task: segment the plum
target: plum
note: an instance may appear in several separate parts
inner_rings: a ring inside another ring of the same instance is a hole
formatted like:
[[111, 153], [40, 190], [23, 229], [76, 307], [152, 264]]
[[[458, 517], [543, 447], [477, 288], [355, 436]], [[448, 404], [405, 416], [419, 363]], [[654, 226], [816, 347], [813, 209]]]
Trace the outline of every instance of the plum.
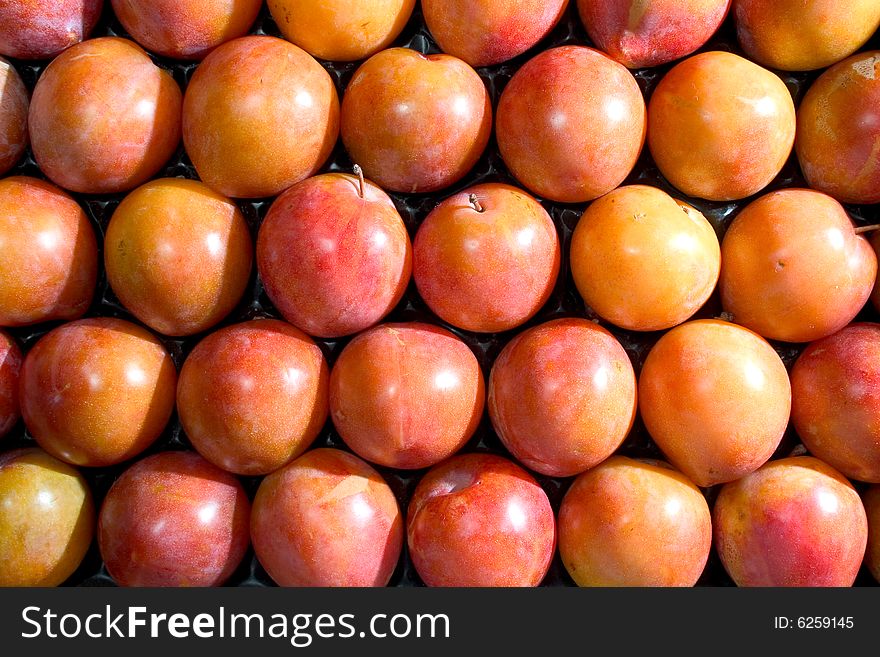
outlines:
[[690, 205], [674, 199], [660, 189], [641, 185], [633, 185], [619, 188], [592, 203], [583, 214], [575, 229], [571, 244], [571, 266], [575, 284], [584, 301], [603, 318], [625, 329], [641, 331], [663, 330], [686, 321], [704, 305], [716, 288], [721, 266], [721, 251], [714, 229], [702, 214]]
[[23, 418], [30, 433], [45, 450], [54, 456], [74, 465], [100, 467], [116, 464], [138, 455], [156, 440], [167, 424], [173, 410], [177, 375], [171, 356], [161, 342], [146, 329], [121, 319], [109, 318], [90, 318], [64, 324], [43, 336], [27, 354], [21, 371], [20, 396]]
[[264, 475], [276, 470], [301, 454], [315, 439], [327, 419], [329, 370], [321, 349], [298, 329], [278, 320], [253, 320], [221, 329], [202, 340], [189, 355], [181, 370], [177, 391], [177, 406], [182, 426], [194, 447], [208, 460], [227, 471], [247, 475]]
[[639, 408], [647, 430], [672, 464], [696, 484], [705, 487], [738, 479], [757, 469], [770, 458], [780, 443], [788, 424], [791, 406], [791, 387], [784, 363], [771, 346], [759, 336], [746, 328], [720, 320], [695, 320], [675, 327], [661, 337], [647, 356], [639, 380]]
[[21, 366], [23, 358], [20, 348], [14, 339], [4, 331], [0, 330], [0, 438], [4, 437], [11, 431], [20, 418], [19, 386]]
[[92, 495], [86, 481], [78, 471], [37, 448], [24, 448], [0, 454], [0, 587], [38, 586], [43, 587], [57, 586], [69, 578], [82, 562], [95, 534], [95, 513]]
[[465, 61], [473, 67], [493, 66], [507, 61], [527, 51], [543, 39], [556, 25], [564, 14], [569, 0], [422, 0], [421, 5], [426, 25], [442, 50]]
[[29, 103], [29, 95], [22, 79], [14, 67], [6, 59], [0, 58], [0, 175], [7, 173], [19, 160], [23, 154], [28, 144], [28, 130], [27, 126]]
[[29, 113], [29, 131], [34, 156], [42, 172], [51, 180], [63, 188], [79, 193], [106, 194], [128, 191], [153, 177], [170, 158], [180, 142], [180, 118], [182, 95], [179, 87], [169, 73], [155, 65], [147, 54], [135, 42], [116, 37], [101, 37], [75, 45], [58, 57], [43, 71], [34, 90]]
[[98, 21], [104, 4], [104, 0], [58, 0], [44, 1], [0, 0], [0, 54], [25, 60], [46, 59], [54, 57], [69, 47], [88, 38]]
[[689, 587], [694, 585], [702, 574], [712, 546], [711, 514], [705, 498], [692, 482], [664, 462], [634, 460], [621, 456], [613, 456], [598, 466], [580, 475], [568, 490], [559, 511], [559, 547], [563, 562], [572, 577], [579, 586]]
[[330, 75], [305, 51], [281, 39], [265, 36], [247, 36], [225, 43], [216, 49], [198, 66], [187, 88], [183, 106], [183, 138], [186, 149], [202, 181], [227, 197], [250, 198], [275, 196], [294, 184], [314, 174], [327, 160], [337, 140], [339, 121], [339, 104], [337, 92]]
[[284, 37], [318, 58], [335, 61], [354, 61], [366, 58], [390, 46], [406, 25], [416, 4], [416, 0], [336, 0], [329, 2], [322, 0], [268, 0], [268, 8]]
[[573, 476], [602, 462], [622, 444], [632, 426], [636, 412], [636, 380], [633, 368], [623, 347], [607, 330], [585, 319], [572, 318], [553, 320], [522, 332], [506, 345], [496, 360], [491, 371], [488, 389], [488, 409], [493, 426], [507, 449], [524, 465], [542, 474], [560, 477]]
[[791, 342], [808, 342], [833, 334], [851, 322], [865, 305], [871, 294], [877, 275], [877, 257], [866, 238], [858, 233], [844, 208], [831, 197], [816, 191], [804, 189], [784, 189], [767, 194], [750, 203], [735, 217], [722, 242], [722, 265], [719, 285], [723, 307], [735, 321], [769, 339]]
[[871, 204], [880, 202], [880, 164], [877, 160], [877, 153], [880, 148], [880, 60], [880, 51], [870, 51], [855, 55], [828, 69], [814, 82], [805, 95], [798, 111], [798, 134], [795, 147], [800, 165], [810, 187], [828, 194], [845, 203]]
[[866, 512], [858, 493], [840, 473], [818, 459], [801, 456], [772, 461], [755, 472], [722, 487], [713, 509], [714, 539], [715, 547], [728, 573], [739, 586], [844, 587], [852, 585], [859, 571], [866, 550], [868, 531]]
[[381, 587], [387, 585], [399, 560], [403, 539], [403, 522], [397, 502], [389, 486], [375, 470], [356, 456], [339, 450], [323, 448], [310, 451], [288, 465], [267, 476], [260, 485], [254, 501], [251, 529], [255, 552], [260, 562], [275, 582], [283, 586]]
[[520, 68], [504, 89], [498, 105], [496, 131], [499, 151], [510, 172], [528, 189], [539, 196], [565, 203], [579, 203], [592, 200], [611, 191], [623, 182], [635, 165], [644, 144], [646, 127], [645, 104], [636, 80], [626, 68], [599, 51], [581, 46], [563, 46], [540, 53]]
[[417, 572], [427, 586], [480, 587], [535, 587], [542, 581], [548, 570], [556, 546], [556, 523], [547, 495], [530, 474], [509, 460], [492, 454], [464, 454], [452, 458], [430, 470], [419, 483], [409, 504], [407, 519], [407, 537], [410, 554]]
[[266, 293], [284, 318], [310, 335], [327, 338], [336, 338], [360, 332], [380, 322], [401, 300], [411, 277], [412, 249], [405, 224], [389, 196], [374, 183], [341, 173], [330, 173], [310, 178], [293, 186], [274, 201], [260, 228], [257, 243], [257, 265]]
[[382, 324], [356, 336], [343, 350], [332, 369], [330, 384], [330, 412], [334, 425], [347, 445], [362, 458], [384, 466], [405, 469], [417, 469], [429, 467], [457, 452], [475, 432], [483, 411], [485, 400], [485, 385], [478, 361], [468, 346], [447, 330], [423, 322]]
[[50, 183], [30, 177], [15, 176], [0, 180], [0, 245], [4, 256], [0, 260], [0, 326], [16, 327], [36, 324], [52, 320], [71, 320], [80, 318], [87, 312], [95, 292], [98, 270], [97, 240], [89, 219], [78, 203], [67, 194]]
[[795, 428], [810, 453], [824, 461], [849, 478], [872, 483], [880, 483], [880, 324], [860, 323], [851, 325], [832, 335], [809, 345], [798, 358], [791, 372], [792, 392], [792, 420]]
[[114, 12], [125, 29], [137, 42], [150, 51], [166, 57], [188, 60], [201, 60], [213, 49], [225, 42], [245, 35], [253, 24], [262, 5], [262, 0], [111, 0]]
[[589, 36], [598, 47], [629, 68], [653, 67], [677, 60], [690, 54], [702, 46], [713, 36], [728, 14], [732, 0], [577, 0], [580, 15]]
[[531, 196], [515, 187], [498, 183], [485, 183], [464, 190], [446, 199], [430, 212], [421, 224], [414, 240], [413, 271], [418, 291], [428, 305], [441, 319], [461, 329], [485, 333], [506, 331], [518, 327], [536, 314], [548, 300], [555, 286], [560, 266], [560, 245], [555, 226], [547, 211]]
[[243, 558], [249, 545], [250, 504], [242, 484], [232, 475], [218, 469], [193, 452], [162, 452], [148, 457], [132, 465], [113, 483], [102, 504], [98, 525], [98, 543], [107, 571], [118, 584], [128, 587], [196, 587], [219, 586], [229, 578]]
[[160, 179], [149, 182], [129, 194], [115, 210], [106, 231], [104, 246], [104, 257], [108, 280], [116, 296], [139, 319], [152, 329], [165, 335], [184, 336], [202, 332], [214, 326], [230, 313], [239, 301], [248, 285], [253, 259], [253, 246], [248, 227], [241, 212], [234, 203], [198, 181], [179, 179]]
[[734, 0], [733, 5], [739, 42], [749, 57], [767, 67], [791, 71], [803, 71], [825, 68], [847, 57], [867, 42], [880, 25], [880, 5], [874, 0], [848, 0], [843, 5], [837, 0]]
[[795, 140], [796, 116], [792, 97], [782, 80], [769, 71], [733, 53], [714, 51], [696, 55], [678, 64], [664, 76], [652, 95], [648, 109], [648, 141], [650, 150], [662, 174], [678, 189], [688, 195], [715, 201], [739, 200], [759, 192], [779, 174], [789, 157]]
[[489, 95], [479, 75], [467, 63], [448, 55], [425, 55], [407, 48], [392, 48], [374, 55], [358, 68], [347, 87], [341, 109], [341, 138], [352, 160], [360, 165], [367, 176], [389, 191], [412, 193], [434, 192], [452, 185], [463, 177], [474, 167], [488, 143], [492, 128], [492, 109]]

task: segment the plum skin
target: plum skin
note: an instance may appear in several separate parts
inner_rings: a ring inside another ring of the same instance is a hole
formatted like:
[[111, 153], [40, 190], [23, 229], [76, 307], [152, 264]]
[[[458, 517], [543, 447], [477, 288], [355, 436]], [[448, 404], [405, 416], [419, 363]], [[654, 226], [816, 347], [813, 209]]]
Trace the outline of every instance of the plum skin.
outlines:
[[88, 38], [100, 18], [104, 0], [57, 0], [45, 1], [0, 0], [0, 54], [25, 60], [48, 59], [54, 57], [66, 49]]
[[880, 168], [875, 154], [880, 145], [880, 61], [880, 51], [870, 51], [856, 54], [824, 71], [806, 92], [798, 111], [798, 132], [795, 148], [804, 176], [811, 187], [832, 196], [843, 203], [869, 204], [880, 202]]
[[791, 342], [807, 342], [823, 338], [840, 330], [852, 321], [868, 301], [877, 276], [877, 258], [868, 241], [856, 232], [852, 221], [844, 208], [832, 198], [817, 191], [805, 189], [783, 189], [763, 195], [742, 209], [727, 230], [721, 245], [722, 262], [719, 286], [723, 308], [733, 316], [733, 320], [769, 339]]
[[20, 160], [28, 144], [28, 128], [27, 123], [30, 99], [29, 94], [19, 74], [10, 62], [0, 57], [0, 175], [7, 173]]
[[726, 17], [732, 0], [576, 0], [580, 17], [592, 41], [616, 60], [631, 69], [658, 66], [687, 56], [705, 44], [718, 29]]
[[529, 50], [550, 33], [565, 13], [570, 0], [422, 0], [421, 5], [426, 25], [442, 50], [463, 60], [474, 67], [493, 66], [509, 60]]
[[285, 38], [316, 57], [337, 62], [361, 60], [389, 47], [405, 27], [415, 7], [416, 0], [338, 0], [328, 3], [321, 0], [267, 0], [269, 11]]

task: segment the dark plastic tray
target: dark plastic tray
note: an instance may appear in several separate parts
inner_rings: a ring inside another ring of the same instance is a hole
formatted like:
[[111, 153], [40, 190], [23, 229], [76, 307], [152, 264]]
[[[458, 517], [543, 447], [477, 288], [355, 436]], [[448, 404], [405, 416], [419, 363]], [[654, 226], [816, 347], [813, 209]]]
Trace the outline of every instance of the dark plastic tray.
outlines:
[[[575, 316], [599, 319], [577, 294], [567, 261], [571, 234], [586, 204], [570, 205], [541, 201], [557, 225], [563, 250], [562, 267], [554, 294], [539, 314], [524, 326], [510, 332], [491, 335], [472, 334], [448, 326], [431, 313], [411, 283], [402, 301], [385, 321], [425, 321], [447, 327], [461, 337], [475, 351], [487, 379], [494, 360], [506, 343], [522, 330], [557, 317]], [[518, 185], [502, 163], [493, 134], [485, 154], [466, 178], [453, 187], [431, 196], [391, 194], [412, 237], [422, 219], [441, 200], [478, 182], [497, 181]], [[592, 45], [581, 24], [573, 1], [559, 25], [536, 48], [502, 65], [478, 69], [496, 108], [500, 93], [515, 71], [541, 50], [565, 44]], [[716, 203], [690, 198], [675, 190], [660, 174], [646, 147], [636, 166], [624, 184], [642, 183], [656, 186], [698, 207], [712, 224], [721, 239], [733, 216], [752, 199], [729, 203]], [[216, 328], [258, 317], [281, 317], [268, 299], [254, 271], [248, 290], [237, 308]], [[112, 585], [94, 540], [85, 560], [64, 585], [100, 586]], [[647, 353], [662, 333], [634, 333], [600, 322], [622, 342], [638, 374]], [[125, 195], [99, 196], [75, 195], [93, 222], [100, 240], [115, 208]], [[424, 24], [419, 5], [395, 45], [410, 47], [424, 53], [440, 52]], [[114, 316], [137, 322], [113, 295], [101, 265], [97, 293], [87, 316]], [[638, 417], [632, 431], [618, 453], [633, 457], [663, 458]], [[241, 565], [226, 585], [230, 586], [274, 586], [250, 550]], [[378, 467], [396, 495], [403, 512], [423, 471], [405, 472]], [[82, 470], [91, 487], [98, 508], [111, 484], [132, 462], [111, 467]], [[500, 442], [485, 414], [475, 435], [463, 451], [487, 451], [511, 457]], [[140, 458], [159, 451], [191, 448], [175, 414], [161, 437]], [[722, 50], [740, 53], [732, 20], [729, 16], [717, 34], [701, 51]], [[764, 193], [774, 189], [806, 186], [794, 155]], [[254, 237], [273, 199], [239, 201]], [[698, 584], [702, 586], [733, 586], [714, 551]], [[158, 176], [198, 178], [182, 146]], [[405, 548], [391, 581], [391, 586], [422, 586]], [[647, 100], [664, 74], [675, 64], [633, 72]], [[340, 97], [359, 63], [322, 62], [335, 81]], [[548, 494], [555, 513], [572, 480], [536, 476]], [[780, 75], [798, 103], [819, 72]], [[196, 65], [154, 56], [156, 63], [169, 70], [184, 90]], [[179, 369], [188, 354], [204, 334], [187, 339], [163, 339]], [[128, 36], [107, 4], [101, 20], [92, 36]], [[11, 331], [26, 350], [59, 322]], [[880, 224], [880, 209], [876, 206], [846, 206], [857, 224]], [[557, 554], [542, 585], [549, 586], [573, 586]], [[30, 91], [47, 63], [13, 61]], [[2, 443], [2, 451], [35, 444], [21, 422]], [[353, 164], [339, 141], [324, 171], [351, 171]], [[313, 446], [347, 448], [329, 420]], [[281, 36], [265, 5], [251, 33]], [[44, 178], [30, 152], [9, 175], [28, 175]], [[784, 456], [803, 449], [790, 427], [774, 457]], [[801, 351], [802, 346], [778, 343], [775, 347], [789, 369]], [[319, 341], [331, 365], [347, 340]], [[717, 291], [696, 318], [717, 317], [721, 311]], [[859, 321], [880, 321], [880, 316], [869, 305], [859, 317]], [[241, 478], [252, 499], [260, 478]], [[877, 585], [864, 567], [855, 585]], [[863, 50], [880, 49], [880, 35], [875, 35]], [[717, 491], [716, 486], [705, 491], [711, 506]]]

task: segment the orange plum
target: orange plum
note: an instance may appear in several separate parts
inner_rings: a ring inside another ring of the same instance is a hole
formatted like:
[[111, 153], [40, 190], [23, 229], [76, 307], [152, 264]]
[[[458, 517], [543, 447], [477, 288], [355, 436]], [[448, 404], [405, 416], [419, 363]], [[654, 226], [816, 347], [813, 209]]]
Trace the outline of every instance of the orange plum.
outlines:
[[622, 444], [632, 426], [636, 412], [636, 380], [630, 360], [622, 346], [608, 331], [588, 320], [573, 318], [553, 320], [520, 333], [503, 350], [494, 363], [489, 379], [488, 408], [493, 426], [507, 449], [522, 463], [536, 472], [557, 477], [573, 476], [602, 462]]
[[620, 456], [615, 456], [579, 476], [567, 492], [559, 512], [559, 549], [566, 569], [579, 586], [691, 587], [696, 583], [704, 569], [712, 546], [711, 514], [705, 497], [692, 482], [663, 462], [634, 460]]
[[564, 14], [569, 0], [422, 0], [421, 5], [426, 25], [442, 50], [465, 61], [475, 67], [493, 66], [509, 60], [529, 50], [545, 37], [556, 25]]
[[685, 323], [664, 334], [648, 354], [639, 379], [639, 408], [647, 430], [672, 464], [696, 484], [705, 487], [738, 479], [757, 469], [770, 458], [780, 443], [788, 424], [791, 406], [791, 388], [785, 365], [771, 346], [758, 335], [741, 326], [718, 320], [698, 320]]
[[0, 587], [38, 586], [43, 587], [57, 586], [69, 578], [81, 563], [95, 535], [95, 513], [92, 495], [85, 479], [77, 470], [36, 448], [26, 448], [0, 454]]
[[5, 174], [19, 161], [28, 144], [28, 131], [27, 126], [29, 103], [29, 95], [23, 81], [15, 68], [6, 59], [0, 58], [0, 175]]
[[432, 210], [420, 225], [414, 241], [413, 272], [418, 291], [431, 310], [448, 323], [464, 330], [486, 333], [506, 331], [525, 323], [543, 307], [553, 291], [560, 268], [560, 246], [556, 228], [546, 210], [530, 195], [514, 187], [498, 183], [488, 183], [468, 188], [445, 200]]
[[303, 453], [315, 439], [327, 420], [329, 369], [321, 349], [298, 329], [278, 320], [253, 320], [221, 329], [202, 340], [189, 355], [181, 370], [177, 390], [177, 407], [181, 423], [193, 446], [208, 460], [227, 471], [244, 475], [263, 475], [276, 470]]
[[356, 456], [340, 450], [322, 448], [310, 451], [291, 463], [266, 477], [256, 493], [251, 524], [251, 533], [257, 558], [275, 582], [282, 586], [309, 587], [379, 587], [387, 585], [399, 560], [403, 541], [403, 518], [392, 490], [375, 470]]
[[737, 200], [753, 195], [768, 185], [779, 173], [788, 159], [795, 141], [796, 116], [792, 96], [781, 79], [769, 71], [733, 53], [715, 51], [698, 54], [678, 64], [664, 76], [652, 95], [648, 110], [648, 141], [650, 150], [662, 174], [677, 188], [688, 195], [715, 201]]
[[0, 0], [0, 54], [21, 59], [31, 60], [52, 58], [67, 48], [86, 39], [95, 27], [100, 17], [104, 0]]
[[457, 452], [475, 432], [484, 408], [486, 387], [476, 356], [465, 343], [447, 330], [431, 325], [413, 322], [380, 325], [356, 336], [343, 350], [332, 369], [330, 384], [330, 411], [333, 422], [341, 437], [354, 452], [372, 463], [400, 469], [419, 469], [431, 466]]
[[169, 73], [155, 65], [147, 54], [135, 42], [115, 37], [103, 37], [76, 44], [51, 62], [39, 78], [32, 97], [29, 116], [29, 131], [34, 156], [41, 170], [55, 183], [74, 192], [94, 194], [116, 193], [130, 190], [153, 177], [170, 158], [180, 142], [181, 90]]
[[341, 116], [341, 137], [351, 159], [362, 167], [365, 175], [387, 190], [408, 193], [434, 192], [454, 184], [472, 169], [487, 146], [492, 129], [492, 109], [489, 95], [480, 76], [462, 60], [446, 55], [425, 55], [407, 48], [392, 48], [376, 54], [359, 67], [350, 81], [343, 98]]
[[656, 66], [677, 60], [690, 54], [702, 46], [713, 36], [728, 14], [731, 0], [576, 0], [580, 16], [591, 39], [598, 47], [629, 68], [639, 68]]
[[803, 173], [810, 186], [846, 203], [871, 204], [880, 202], [880, 162], [877, 157], [880, 150], [880, 50], [858, 54], [828, 69], [817, 79], [806, 93], [798, 111], [798, 131], [796, 150]]
[[242, 296], [248, 283], [253, 259], [252, 239], [242, 213], [234, 203], [198, 181], [173, 178], [154, 180], [136, 189], [123, 200], [113, 214], [105, 234], [104, 257], [108, 280], [116, 296], [137, 318], [159, 333], [175, 336], [191, 335], [211, 328], [232, 311]]
[[187, 88], [183, 106], [183, 138], [186, 149], [202, 181], [226, 196], [237, 198], [253, 198], [275, 196], [294, 184], [314, 174], [327, 160], [337, 140], [339, 123], [339, 99], [331, 77], [307, 52], [284, 40], [267, 36], [247, 36], [223, 44], [210, 53], [197, 68]]
[[111, 0], [114, 12], [125, 29], [143, 47], [162, 56], [187, 60], [200, 60], [222, 43], [246, 34], [255, 20], [262, 5], [261, 0], [143, 0]]
[[803, 71], [825, 68], [847, 57], [867, 42], [880, 25], [880, 4], [874, 0], [846, 0], [845, 4], [837, 0], [733, 0], [733, 10], [740, 44], [750, 58], [770, 68], [793, 71]]
[[819, 192], [803, 189], [785, 189], [762, 196], [741, 211], [730, 226], [722, 242], [722, 261], [720, 288], [723, 308], [733, 316], [733, 320], [769, 339], [791, 342], [807, 342], [831, 335], [850, 323], [866, 304], [874, 286], [877, 274], [877, 257], [866, 238], [858, 234], [844, 208], [832, 198]]
[[584, 301], [603, 318], [625, 329], [643, 331], [665, 330], [686, 321], [703, 306], [716, 288], [721, 266], [720, 246], [713, 227], [699, 211], [654, 187], [634, 185], [620, 188], [591, 203], [578, 222], [571, 243], [571, 266], [575, 284]]
[[335, 61], [354, 61], [366, 58], [390, 46], [406, 25], [416, 4], [416, 0], [336, 0], [329, 2], [322, 0], [268, 0], [268, 7], [275, 21], [285, 38], [318, 58]]
[[168, 422], [173, 411], [177, 375], [171, 356], [159, 340], [142, 327], [123, 320], [111, 318], [93, 318], [67, 323], [44, 335], [27, 354], [21, 372], [20, 398], [25, 425], [41, 447], [54, 456], [74, 465], [93, 467], [104, 467], [125, 461], [141, 453], [158, 438]]

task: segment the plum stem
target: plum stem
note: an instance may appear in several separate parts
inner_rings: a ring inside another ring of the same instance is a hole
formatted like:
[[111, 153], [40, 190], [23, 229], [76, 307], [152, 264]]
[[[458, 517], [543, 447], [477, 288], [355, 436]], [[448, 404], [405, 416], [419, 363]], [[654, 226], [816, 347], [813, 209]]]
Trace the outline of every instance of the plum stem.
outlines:
[[880, 224], [873, 225], [868, 225], [855, 228], [855, 233], [858, 235], [875, 231], [880, 230]]
[[363, 171], [361, 167], [357, 164], [354, 164], [353, 169], [353, 173], [358, 177], [359, 183], [359, 195], [361, 199], [365, 198], [365, 181]]
[[484, 208], [477, 198], [476, 194], [471, 193], [469, 197], [469, 202], [472, 206], [474, 210], [480, 213], [484, 212]]

